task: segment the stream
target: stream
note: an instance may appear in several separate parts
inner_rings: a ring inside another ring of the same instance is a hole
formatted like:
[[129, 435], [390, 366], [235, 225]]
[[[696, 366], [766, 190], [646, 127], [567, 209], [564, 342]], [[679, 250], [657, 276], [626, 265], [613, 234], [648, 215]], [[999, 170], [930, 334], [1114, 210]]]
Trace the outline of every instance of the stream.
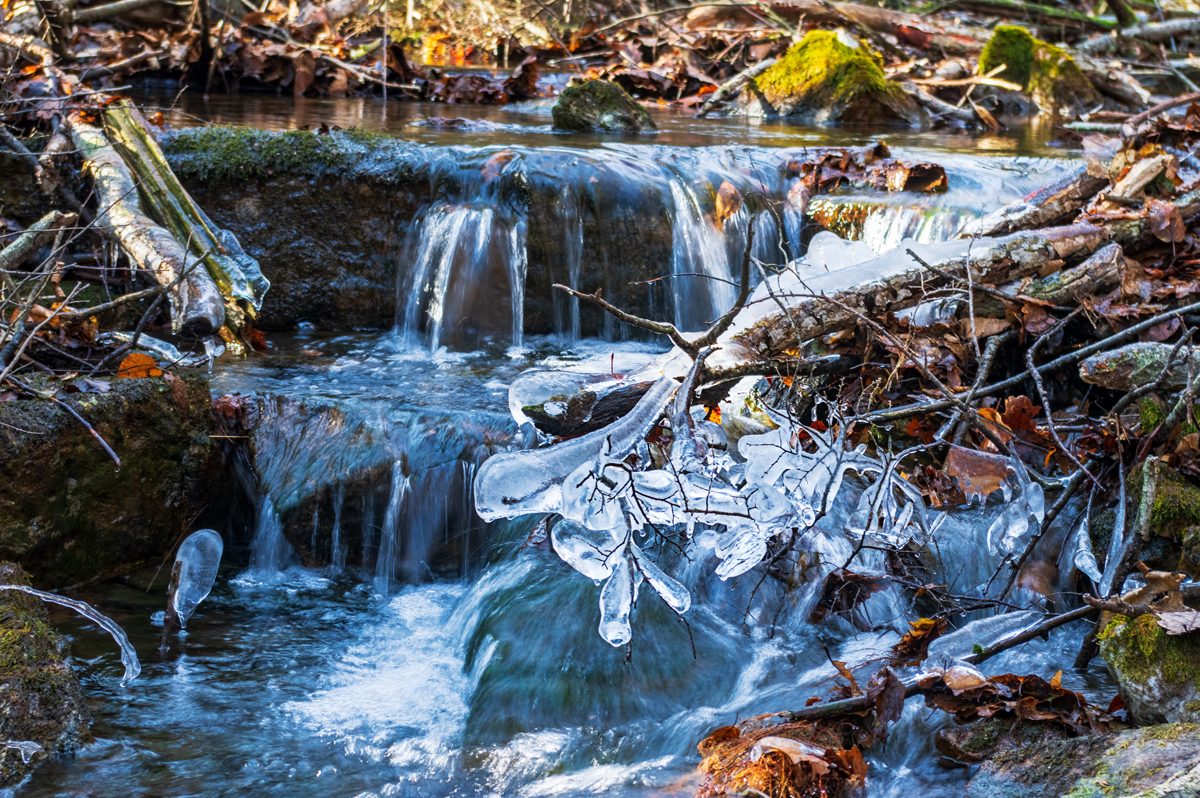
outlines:
[[[93, 715], [95, 740], [73, 758], [48, 761], [17, 795], [157, 796], [212, 795], [349, 796], [685, 796], [696, 791], [696, 743], [714, 728], [751, 715], [797, 708], [833, 687], [835, 659], [857, 664], [885, 653], [904, 629], [906, 609], [894, 587], [867, 600], [859, 624], [834, 616], [812, 624], [813, 585], [790, 591], [755, 571], [727, 582], [715, 578], [703, 534], [674, 572], [694, 596], [685, 624], [648, 590], [638, 604], [630, 656], [597, 636], [597, 587], [554, 556], [527, 518], [484, 524], [475, 514], [470, 485], [478, 465], [491, 453], [530, 444], [510, 413], [507, 385], [529, 367], [627, 373], [665, 350], [656, 343], [580, 327], [577, 309], [564, 308], [553, 335], [529, 333], [522, 323], [524, 272], [489, 298], [512, 307], [507, 320], [462, 346], [451, 332], [467, 323], [471, 308], [454, 304], [455, 282], [489, 272], [468, 265], [502, 259], [510, 274], [526, 265], [522, 241], [494, 226], [483, 193], [469, 218], [425, 211], [416, 244], [398, 247], [401, 269], [447, 275], [442, 285], [398, 280], [394, 330], [299, 331], [270, 335], [270, 353], [216, 365], [213, 395], [240, 394], [256, 404], [255, 463], [242, 474], [244, 512], [231, 512], [224, 563], [215, 588], [180, 636], [161, 637], [167, 569], [75, 592], [124, 626], [143, 661], [142, 675], [122, 688], [118, 655], [107, 638], [62, 612], [53, 616], [69, 638]], [[573, 159], [622, 158], [648, 164], [701, 162], [710, 174], [738, 147], [760, 151], [869, 141], [871, 134], [656, 115], [663, 132], [650, 143], [606, 144], [588, 136], [554, 134], [544, 102], [506, 109], [268, 98], [147, 94], [140, 100], [166, 107], [166, 121], [181, 127], [201, 120], [278, 129], [314, 126], [365, 127], [438, 148], [518, 147]], [[1028, 130], [1012, 136], [961, 137], [904, 131], [886, 135], [896, 157], [944, 164], [951, 188], [941, 195], [839, 194], [822, 199], [833, 216], [856, 209], [855, 234], [877, 253], [909, 240], [950, 239], [966, 221], [1064, 175], [1073, 156]], [[932, 745], [946, 718], [911, 700], [885, 743], [870, 752], [869, 796], [959, 796], [970, 770], [944, 765]], [[1099, 662], [1083, 675], [1070, 670], [1083, 631], [1068, 626], [989, 661], [987, 673], [1064, 673], [1063, 684], [1106, 704], [1114, 688]], [[999, 508], [990, 505], [953, 516], [941, 534], [940, 577], [953, 589], [968, 591], [996, 567], [981, 538]], [[672, 215], [684, 265], [704, 262], [706, 246], [728, 274], [724, 241], [701, 216]], [[702, 297], [674, 297], [677, 319], [693, 327], [731, 296], [710, 280]], [[947, 636], [932, 656], [945, 661], [1002, 631], [988, 626], [985, 635]], [[566, 231], [586, 272], [595, 245]], [[777, 227], [768, 231], [789, 255], [802, 240]]]

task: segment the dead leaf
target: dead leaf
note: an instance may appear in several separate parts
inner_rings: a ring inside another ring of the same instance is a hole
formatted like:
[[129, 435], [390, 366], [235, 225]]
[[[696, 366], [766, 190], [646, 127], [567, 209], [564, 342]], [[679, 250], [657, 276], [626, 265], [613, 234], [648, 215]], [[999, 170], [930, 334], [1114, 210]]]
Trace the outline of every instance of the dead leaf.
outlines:
[[716, 193], [715, 202], [714, 219], [718, 229], [723, 229], [726, 220], [737, 212], [742, 207], [742, 198], [740, 193], [733, 184], [727, 180], [722, 182]]
[[1185, 634], [1200, 630], [1200, 610], [1188, 609], [1156, 613], [1156, 622], [1170, 635], [1178, 635]]
[[1178, 207], [1172, 203], [1147, 197], [1145, 201], [1146, 216], [1149, 230], [1157, 239], [1166, 243], [1182, 242], [1186, 234], [1186, 228]]
[[156, 360], [150, 355], [139, 352], [127, 354], [119, 365], [116, 374], [117, 378], [132, 378], [161, 377], [164, 372], [159, 368]]
[[1009, 467], [1008, 459], [1000, 455], [982, 452], [960, 446], [951, 446], [945, 460], [943, 468], [947, 475], [954, 478], [968, 500], [975, 498], [985, 498], [995, 491], [1000, 489], [1008, 475]]

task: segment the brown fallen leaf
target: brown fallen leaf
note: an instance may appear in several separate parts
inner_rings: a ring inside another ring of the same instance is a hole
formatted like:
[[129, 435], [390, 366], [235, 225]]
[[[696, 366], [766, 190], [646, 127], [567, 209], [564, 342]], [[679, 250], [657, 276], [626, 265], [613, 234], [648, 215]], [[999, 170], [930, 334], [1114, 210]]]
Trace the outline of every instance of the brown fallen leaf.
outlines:
[[960, 488], [969, 501], [972, 497], [985, 498], [1002, 486], [1008, 474], [1009, 466], [1008, 459], [1002, 456], [978, 451], [959, 446], [951, 446], [944, 463], [943, 469], [947, 475], [956, 479]]
[[159, 368], [156, 360], [150, 355], [139, 352], [127, 354], [119, 365], [116, 374], [117, 378], [132, 378], [161, 377], [164, 372]]

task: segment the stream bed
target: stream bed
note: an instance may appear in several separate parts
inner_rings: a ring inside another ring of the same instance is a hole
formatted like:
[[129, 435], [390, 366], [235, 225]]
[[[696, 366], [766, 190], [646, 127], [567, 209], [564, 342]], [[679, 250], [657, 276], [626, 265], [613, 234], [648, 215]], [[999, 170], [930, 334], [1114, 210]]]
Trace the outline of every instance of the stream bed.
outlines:
[[[638, 603], [635, 640], [628, 658], [596, 635], [596, 587], [538, 541], [531, 518], [485, 525], [472, 518], [471, 476], [487, 453], [526, 444], [509, 413], [507, 384], [530, 367], [632, 369], [663, 350], [655, 343], [566, 336], [496, 335], [478, 348], [431, 347], [404, 319], [398, 293], [395, 331], [305, 331], [273, 335], [269, 354], [216, 366], [212, 393], [259, 397], [268, 410], [257, 434], [257, 479], [246, 486], [258, 510], [240, 529], [221, 530], [230, 542], [217, 586], [180, 636], [160, 634], [167, 572], [95, 587], [78, 594], [122, 623], [143, 660], [142, 676], [125, 688], [111, 641], [63, 614], [54, 617], [69, 635], [95, 721], [95, 740], [72, 759], [48, 762], [17, 795], [608, 796], [692, 795], [697, 785], [695, 744], [713, 728], [753, 714], [797, 708], [833, 687], [833, 660], [862, 663], [896, 643], [906, 618], [893, 589], [864, 604], [869, 629], [837, 618], [810, 624], [811, 586], [788, 593], [773, 579], [717, 580], [702, 540], [676, 572], [695, 598], [685, 624], [651, 594]], [[1071, 167], [1065, 154], [1026, 135], [961, 139], [918, 134], [888, 136], [896, 155], [946, 164], [951, 190], [933, 199], [894, 195], [861, 228], [873, 249], [887, 249], [906, 235], [929, 241], [950, 237], [968, 217], [1017, 198]], [[180, 126], [196, 119], [279, 128], [324, 124], [389, 131], [431, 145], [597, 148], [599, 141], [550, 133], [546, 108], [389, 107], [358, 101], [296, 104], [266, 97], [200, 101], [188, 95], [167, 117]], [[959, 796], [970, 771], [940, 764], [932, 739], [946, 718], [911, 701], [886, 744], [871, 751], [870, 796]], [[787, 147], [864, 141], [865, 135], [665, 117], [655, 148]], [[1083, 676], [1069, 669], [1082, 632], [1069, 626], [990, 661], [988, 673], [1065, 673], [1064, 684], [1106, 703], [1114, 688], [1099, 663]], [[941, 552], [951, 587], [972, 587], [995, 566], [980, 543], [995, 507], [957, 518]], [[279, 520], [296, 510], [313, 514], [311, 542]], [[934, 656], [947, 659], [981, 641], [950, 636]], [[888, 219], [916, 208], [927, 221], [890, 232]]]

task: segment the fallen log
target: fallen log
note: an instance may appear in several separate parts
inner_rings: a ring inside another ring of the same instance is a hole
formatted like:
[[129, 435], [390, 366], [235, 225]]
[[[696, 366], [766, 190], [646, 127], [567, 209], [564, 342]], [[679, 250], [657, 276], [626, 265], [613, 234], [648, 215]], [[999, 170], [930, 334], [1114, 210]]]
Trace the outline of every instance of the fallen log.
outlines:
[[0, 251], [0, 273], [7, 279], [11, 276], [4, 274], [18, 268], [39, 247], [51, 240], [63, 230], [75, 224], [78, 218], [76, 214], [52, 211], [27, 228], [15, 239]]
[[1130, 391], [1157, 379], [1162, 389], [1172, 391], [1180, 390], [1186, 387], [1192, 375], [1200, 375], [1200, 350], [1187, 348], [1177, 353], [1177, 347], [1173, 344], [1149, 342], [1140, 342], [1126, 345], [1114, 350], [1096, 354], [1083, 360], [1079, 366], [1080, 377], [1084, 382], [1113, 390]]
[[194, 335], [213, 335], [224, 325], [225, 317], [222, 295], [198, 258], [190, 257], [187, 249], [167, 230], [156, 224], [143, 212], [134, 180], [126, 164], [102, 131], [85, 121], [79, 113], [69, 115], [66, 121], [73, 143], [83, 158], [83, 171], [92, 178], [100, 210], [95, 220], [99, 230], [117, 243], [136, 267], [150, 272], [161, 286], [167, 286], [173, 330]]
[[107, 108], [104, 113], [105, 131], [133, 173], [146, 208], [154, 219], [171, 231], [177, 241], [184, 242], [192, 255], [200, 259], [225, 299], [227, 322], [236, 329], [242, 328], [246, 317], [254, 317], [269, 286], [256, 261], [245, 253], [233, 235], [217, 227], [199, 207], [174, 174], [140, 114], [126, 101]]
[[1034, 229], [1061, 222], [1081, 210], [1094, 195], [1109, 181], [1105, 178], [1093, 176], [1083, 169], [1031, 194], [1017, 202], [996, 210], [966, 225], [962, 233], [962, 237], [1003, 235], [1020, 230]]
[[1093, 38], [1078, 44], [1076, 49], [1083, 54], [1100, 55], [1114, 53], [1130, 40], [1137, 40], [1148, 43], [1159, 43], [1190, 35], [1200, 34], [1200, 17], [1192, 16], [1158, 22], [1153, 22], [1126, 28], [1118, 32], [1114, 31], [1112, 35]]
[[[973, 283], [999, 284], [1047, 273], [1055, 262], [1085, 258], [1109, 240], [1110, 230], [1089, 224], [1078, 224], [993, 239], [954, 242], [926, 247], [928, 263], [937, 271], [923, 267], [908, 253], [895, 253], [845, 269], [805, 279], [805, 275], [786, 275], [775, 284], [763, 283], [747, 309], [759, 308], [738, 321], [714, 365], [724, 365], [727, 357], [768, 359], [792, 353], [806, 342], [821, 335], [856, 326], [860, 317], [879, 318], [919, 304], [932, 290], [948, 286], [953, 278], [964, 279], [969, 271]], [[880, 276], [858, 282], [857, 276]]]

